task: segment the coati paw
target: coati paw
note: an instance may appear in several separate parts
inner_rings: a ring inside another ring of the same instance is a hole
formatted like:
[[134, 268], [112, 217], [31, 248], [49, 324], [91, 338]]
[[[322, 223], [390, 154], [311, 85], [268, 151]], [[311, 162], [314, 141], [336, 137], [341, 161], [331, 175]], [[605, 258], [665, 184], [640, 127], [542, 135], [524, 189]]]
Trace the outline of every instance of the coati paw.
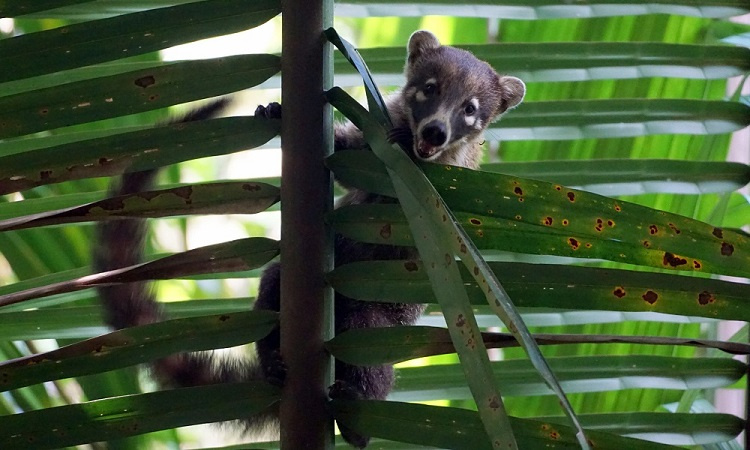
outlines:
[[[365, 398], [360, 391], [347, 382], [342, 380], [337, 380], [329, 388], [329, 397], [332, 399], [340, 399], [357, 400]], [[362, 435], [352, 430], [339, 422], [338, 427], [344, 440], [356, 448], [365, 448], [369, 443], [371, 437]]]
[[287, 373], [287, 367], [282, 357], [281, 352], [277, 350], [272, 352], [267, 362], [264, 372], [267, 381], [272, 384], [281, 387], [284, 385]]
[[266, 105], [268, 106], [260, 105], [256, 108], [254, 115], [255, 117], [267, 119], [281, 119], [282, 111], [281, 105], [277, 102], [273, 102]]
[[410, 129], [406, 127], [398, 127], [390, 129], [387, 136], [389, 143], [394, 144], [398, 144], [406, 149], [410, 149], [413, 145], [413, 135]]

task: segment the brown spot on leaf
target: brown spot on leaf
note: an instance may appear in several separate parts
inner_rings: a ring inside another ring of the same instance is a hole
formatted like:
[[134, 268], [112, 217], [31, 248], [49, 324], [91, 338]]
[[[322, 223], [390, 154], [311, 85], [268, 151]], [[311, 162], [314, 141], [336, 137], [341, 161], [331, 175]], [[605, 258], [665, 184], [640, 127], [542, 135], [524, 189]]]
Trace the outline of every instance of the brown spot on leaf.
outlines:
[[459, 314], [455, 323], [457, 327], [462, 327], [467, 323], [463, 314]]
[[663, 259], [663, 265], [667, 266], [676, 267], [687, 264], [687, 260], [669, 252], [665, 252]]
[[418, 271], [418, 264], [414, 261], [406, 261], [404, 264], [404, 268], [409, 272], [413, 272]]
[[514, 188], [514, 194], [518, 195], [519, 196], [523, 195], [523, 191], [521, 187], [518, 186]]
[[659, 301], [659, 294], [653, 291], [646, 291], [646, 293], [641, 296], [646, 302], [651, 304], [653, 305], [658, 299]]
[[553, 224], [553, 218], [549, 216], [548, 216], [543, 219], [543, 224], [546, 226], [552, 226]]
[[715, 297], [709, 292], [708, 291], [704, 291], [698, 294], [698, 301], [700, 305], [706, 305], [715, 301]]
[[522, 220], [522, 216], [520, 215], [516, 215], [515, 218], [517, 220]]
[[621, 286], [617, 286], [614, 290], [612, 294], [618, 298], [622, 298], [627, 295], [626, 294], [625, 288]]
[[720, 239], [723, 239], [723, 229], [718, 227], [713, 229], [712, 234], [716, 237]]
[[587, 248], [591, 248], [594, 246], [590, 243], [586, 243], [585, 246]]
[[153, 94], [148, 97], [149, 101], [153, 101], [159, 98], [159, 95], [157, 94]]
[[102, 209], [106, 211], [119, 210], [124, 208], [124, 204], [123, 200], [119, 200], [115, 198], [106, 199], [101, 201], [99, 205]]
[[570, 202], [575, 202], [575, 193], [570, 191], [567, 194], [567, 196]]
[[477, 229], [476, 234], [479, 238], [483, 238], [484, 236], [484, 234], [483, 230], [478, 230]]
[[182, 186], [184, 187], [180, 187], [172, 189], [171, 192], [179, 197], [184, 199], [188, 204], [193, 202], [190, 198], [192, 195], [192, 187], [190, 186]]
[[479, 269], [478, 267], [474, 267], [473, 272], [475, 276], [478, 275], [479, 275]]
[[42, 115], [47, 115], [49, 113], [49, 109], [47, 108], [43, 108], [38, 112]]
[[576, 239], [571, 237], [572, 238], [568, 238], [568, 243], [571, 247], [573, 250], [577, 250], [580, 246], [580, 242]]
[[470, 221], [471, 224], [476, 226], [480, 226], [482, 223], [479, 219], [473, 218], [471, 218]]
[[615, 204], [614, 206], [614, 210], [617, 212], [621, 212], [622, 210], [623, 209], [619, 206], [621, 205]]
[[650, 243], [648, 240], [644, 240], [643, 242], [642, 240], [642, 244], [645, 248], [649, 248], [651, 244]]
[[651, 235], [654, 235], [658, 233], [658, 228], [656, 225], [652, 224], [653, 225], [649, 225], [649, 231]]
[[561, 437], [560, 436], [559, 432], [555, 431], [551, 431], [549, 435], [552, 440], [557, 440]]
[[51, 170], [42, 170], [44, 171], [40, 171], [40, 179], [43, 180], [47, 180], [51, 178], [53, 173], [53, 171]]
[[524, 198], [523, 197], [519, 197], [518, 200], [520, 202], [524, 202]]
[[219, 317], [219, 320], [222, 322], [228, 321], [231, 317], [232, 316], [227, 315], [223, 315]]
[[563, 219], [562, 222], [563, 226], [568, 226], [569, 224], [569, 220], [567, 219]]
[[134, 81], [134, 84], [142, 88], [146, 88], [155, 84], [156, 83], [155, 78], [155, 77], [151, 75], [147, 75], [139, 78]]
[[261, 190], [261, 188], [258, 184], [252, 183], [245, 183], [242, 185], [242, 189], [248, 191], [252, 192], [256, 192]]
[[489, 405], [489, 407], [493, 409], [497, 409], [500, 407], [500, 403], [498, 398], [493, 396], [490, 400]]
[[388, 239], [391, 237], [392, 233], [391, 225], [390, 223], [386, 223], [381, 227], [379, 235], [384, 239]]
[[467, 248], [465, 244], [461, 244], [460, 248], [460, 252], [462, 253], [466, 253], [467, 252]]
[[560, 191], [562, 190], [562, 186], [558, 185], [555, 185], [554, 188], [555, 190]]
[[681, 230], [676, 227], [673, 223], [668, 223], [668, 225], [672, 230], [675, 234], [680, 234], [681, 232]]
[[597, 218], [596, 221], [595, 229], [597, 232], [601, 232], [602, 231], [604, 227], [603, 225], [603, 221], [601, 218]]
[[658, 294], [651, 290], [648, 290], [642, 297], [644, 301], [648, 303], [653, 305], [658, 299]]
[[609, 220], [608, 219], [607, 224], [609, 227], [613, 227], [615, 226], [615, 222], [613, 220]]
[[730, 244], [725, 242], [722, 242], [721, 247], [721, 255], [726, 256], [730, 256], [732, 255], [734, 251], [734, 247]]
[[693, 260], [693, 265], [694, 269], [699, 270], [702, 268], [702, 264], [697, 260]]

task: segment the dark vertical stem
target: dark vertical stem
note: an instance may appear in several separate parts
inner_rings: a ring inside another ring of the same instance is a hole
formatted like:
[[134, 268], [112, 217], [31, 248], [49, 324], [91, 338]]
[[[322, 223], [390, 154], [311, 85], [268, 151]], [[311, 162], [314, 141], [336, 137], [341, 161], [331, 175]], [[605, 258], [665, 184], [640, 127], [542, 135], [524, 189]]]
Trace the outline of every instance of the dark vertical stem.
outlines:
[[332, 0], [282, 0], [282, 149], [281, 312], [281, 351], [288, 370], [280, 407], [281, 447], [288, 449], [316, 449], [333, 448], [333, 424], [326, 410], [326, 387], [332, 383], [331, 358], [324, 352], [323, 341], [332, 335], [332, 295], [324, 280], [324, 273], [331, 268], [332, 257], [330, 233], [324, 222], [324, 215], [332, 206], [332, 183], [330, 174], [324, 165], [324, 157], [332, 151], [332, 110], [324, 101], [323, 90], [330, 87], [332, 76], [332, 50], [321, 32], [332, 23]]

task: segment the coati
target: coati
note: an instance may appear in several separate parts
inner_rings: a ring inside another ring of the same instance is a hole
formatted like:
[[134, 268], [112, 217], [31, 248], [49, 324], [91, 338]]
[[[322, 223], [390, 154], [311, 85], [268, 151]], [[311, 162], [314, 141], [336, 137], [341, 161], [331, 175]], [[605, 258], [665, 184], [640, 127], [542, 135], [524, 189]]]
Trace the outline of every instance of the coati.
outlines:
[[[389, 137], [400, 144], [412, 159], [477, 169], [481, 155], [482, 134], [492, 120], [520, 103], [525, 93], [525, 85], [519, 78], [498, 75], [489, 65], [464, 50], [442, 45], [432, 33], [418, 30], [410, 37], [405, 71], [406, 83], [401, 92], [389, 98], [387, 105], [393, 124]], [[191, 386], [262, 378], [283, 383], [283, 363], [279, 351], [280, 337], [278, 329], [257, 343], [257, 361], [218, 362], [205, 353], [176, 355], [154, 362], [153, 372], [159, 381], [169, 386]], [[423, 305], [363, 302], [335, 294], [335, 332], [339, 333], [349, 329], [414, 324], [424, 309]], [[106, 311], [106, 323], [118, 329], [162, 320], [164, 315], [143, 283], [100, 288], [99, 293]], [[138, 263], [141, 258], [144, 231], [142, 220], [103, 221], [98, 227], [102, 246], [94, 261], [99, 270], [109, 270]], [[332, 396], [365, 399], [384, 399], [392, 389], [394, 378], [393, 366], [359, 367], [336, 361], [335, 382], [328, 393]], [[364, 244], [337, 235], [335, 239], [335, 265], [364, 260], [413, 259], [419, 257], [414, 248]], [[254, 308], [279, 311], [281, 265], [275, 262], [264, 271]], [[334, 131], [334, 150], [367, 148], [361, 132], [350, 123], [336, 125]], [[153, 180], [153, 171], [125, 174], [115, 194], [120, 195], [145, 190]], [[383, 197], [351, 188], [336, 206], [394, 201]], [[217, 101], [190, 114], [181, 121], [201, 120], [215, 116], [225, 107], [225, 101]], [[274, 422], [273, 410], [247, 419], [246, 426], [254, 430]], [[344, 438], [354, 447], [365, 448], [370, 439], [340, 426]], [[281, 107], [277, 102], [266, 106], [259, 106], [255, 114], [259, 118], [281, 117]]]

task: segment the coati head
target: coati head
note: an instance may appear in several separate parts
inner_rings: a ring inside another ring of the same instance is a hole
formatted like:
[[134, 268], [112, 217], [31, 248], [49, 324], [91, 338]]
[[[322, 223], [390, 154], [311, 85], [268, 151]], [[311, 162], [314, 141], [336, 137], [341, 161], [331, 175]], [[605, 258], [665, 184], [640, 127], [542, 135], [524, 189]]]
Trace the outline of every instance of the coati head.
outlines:
[[[521, 102], [525, 93], [525, 85], [520, 79], [508, 76], [499, 76], [490, 65], [464, 50], [442, 45], [434, 35], [427, 31], [416, 31], [410, 38], [405, 72], [406, 84], [402, 91], [402, 101], [413, 137], [413, 156], [421, 160], [468, 166], [479, 158], [478, 143], [483, 132], [493, 119]], [[469, 155], [467, 151], [477, 153]]]

